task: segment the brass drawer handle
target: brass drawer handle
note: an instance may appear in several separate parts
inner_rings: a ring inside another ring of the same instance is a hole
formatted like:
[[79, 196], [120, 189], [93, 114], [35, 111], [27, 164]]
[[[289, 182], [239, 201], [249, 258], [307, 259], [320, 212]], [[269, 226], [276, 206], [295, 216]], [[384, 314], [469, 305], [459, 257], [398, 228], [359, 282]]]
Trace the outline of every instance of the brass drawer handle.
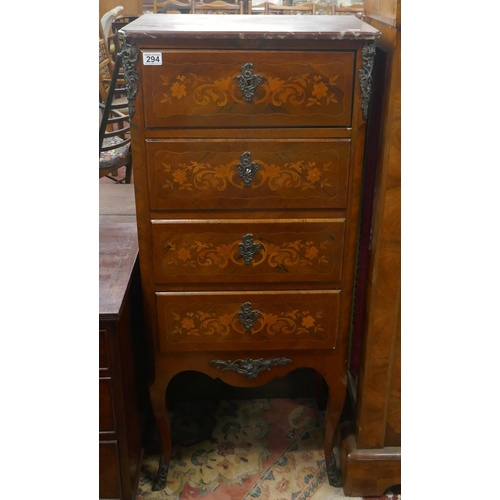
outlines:
[[241, 68], [241, 74], [234, 78], [238, 81], [239, 87], [245, 96], [246, 102], [251, 102], [253, 99], [255, 91], [259, 84], [266, 79], [262, 76], [257, 74], [253, 74], [253, 63], [245, 63]]
[[251, 302], [247, 302], [241, 305], [242, 312], [239, 312], [239, 317], [240, 321], [248, 332], [251, 330], [255, 321], [259, 316], [260, 312], [256, 310], [252, 310]]
[[269, 371], [271, 366], [283, 366], [293, 362], [292, 360], [284, 357], [279, 358], [273, 358], [265, 360], [262, 358], [255, 360], [248, 358], [245, 360], [241, 359], [224, 361], [222, 360], [211, 360], [209, 364], [224, 371], [234, 371], [245, 376], [249, 379], [256, 378], [259, 374], [261, 372], [266, 370]]
[[251, 152], [244, 152], [240, 157], [241, 163], [236, 164], [238, 174], [243, 181], [245, 186], [249, 187], [252, 181], [255, 174], [260, 166], [258, 162], [252, 162], [251, 156]]
[[246, 265], [249, 265], [252, 261], [254, 255], [262, 248], [261, 244], [253, 242], [253, 234], [247, 234], [242, 237], [242, 243], [239, 243], [240, 252], [240, 256], [244, 259]]

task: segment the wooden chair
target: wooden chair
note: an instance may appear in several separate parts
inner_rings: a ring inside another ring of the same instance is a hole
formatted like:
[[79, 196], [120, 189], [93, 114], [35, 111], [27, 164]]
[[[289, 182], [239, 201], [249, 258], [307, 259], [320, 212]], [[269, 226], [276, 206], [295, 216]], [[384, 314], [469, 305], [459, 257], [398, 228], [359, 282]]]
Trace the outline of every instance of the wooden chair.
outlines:
[[253, 4], [251, 0], [249, 0], [248, 5], [248, 13], [251, 14], [265, 14], [266, 12], [266, 3], [271, 3], [277, 5], [281, 5], [283, 4], [283, 0], [270, 0], [267, 2], [258, 3], [254, 3]]
[[299, 5], [292, 6], [284, 5], [277, 5], [266, 2], [267, 11], [265, 11], [265, 14], [291, 15], [300, 15], [305, 14], [316, 15], [316, 5], [314, 2], [310, 2]]
[[[107, 45], [113, 44], [115, 48], [115, 54], [121, 51], [120, 40], [118, 36], [118, 30], [135, 20], [140, 16], [118, 16], [112, 20], [111, 29], [111, 33], [108, 39], [113, 40]], [[111, 54], [113, 58], [114, 54]]]
[[153, 13], [168, 13], [166, 14], [177, 13], [188, 14], [192, 11], [192, 6], [190, 2], [183, 2], [176, 0], [166, 0], [162, 2], [158, 2], [154, 0], [153, 9]]
[[244, 14], [244, 8], [243, 1], [240, 1], [236, 4], [231, 4], [226, 2], [222, 0], [216, 0], [210, 3], [203, 4], [196, 0], [192, 0], [192, 7], [191, 12], [195, 14]]
[[111, 26], [114, 18], [116, 18], [120, 12], [124, 10], [124, 7], [118, 6], [105, 13], [102, 17], [100, 21], [104, 37], [106, 42], [110, 34]]
[[328, 15], [332, 14], [332, 7], [334, 7], [334, 6], [327, 4], [319, 3], [315, 2], [316, 8], [316, 15]]
[[106, 40], [103, 38], [99, 38], [99, 89], [102, 100], [106, 99], [108, 92], [108, 88], [110, 84], [114, 67], [114, 63], [109, 53]]
[[364, 4], [360, 3], [355, 4], [351, 4], [350, 6], [344, 6], [340, 3], [339, 6], [332, 5], [332, 15], [356, 15], [357, 18], [363, 19], [365, 18], [364, 13]]
[[[116, 63], [117, 62], [112, 61], [111, 57], [107, 49], [107, 44], [103, 39], [99, 39], [99, 92], [100, 102], [105, 102], [107, 98], [112, 76]], [[125, 95], [116, 99], [112, 104], [120, 104], [122, 108], [128, 108], [128, 101]], [[122, 72], [122, 68], [118, 68], [117, 84], [123, 86], [125, 82]]]
[[111, 32], [111, 28], [113, 20], [117, 17], [120, 12], [124, 10], [124, 7], [120, 6], [117, 6], [104, 14], [101, 18], [100, 23], [100, 38], [104, 38], [108, 48], [108, 50], [113, 57], [118, 52], [114, 43], [116, 38], [112, 36]]
[[[130, 144], [130, 120], [127, 107], [117, 103], [117, 95], [125, 95], [126, 100], [126, 87], [117, 85], [121, 62], [121, 52], [117, 56], [105, 102], [99, 102], [100, 117], [99, 136], [99, 178], [106, 177], [111, 179], [117, 183], [130, 183], [132, 171], [132, 158]], [[126, 166], [125, 172], [125, 176], [121, 179], [116, 178], [118, 169], [123, 166]]]

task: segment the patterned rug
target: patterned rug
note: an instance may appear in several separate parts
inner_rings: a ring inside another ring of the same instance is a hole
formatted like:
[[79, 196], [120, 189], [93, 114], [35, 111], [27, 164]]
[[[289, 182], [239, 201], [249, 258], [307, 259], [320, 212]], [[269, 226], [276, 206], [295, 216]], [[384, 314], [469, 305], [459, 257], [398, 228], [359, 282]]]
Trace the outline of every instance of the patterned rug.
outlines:
[[[260, 399], [232, 401], [179, 403], [170, 413], [173, 447], [166, 489], [156, 492], [151, 491], [152, 482], [158, 466], [159, 455], [145, 455], [138, 492], [137, 500], [185, 500], [192, 499], [215, 500], [330, 500], [345, 499], [342, 489], [331, 487], [328, 482], [325, 465], [323, 446], [324, 412], [318, 411], [315, 400]], [[380, 498], [387, 500], [400, 500], [401, 496], [391, 494]], [[361, 500], [356, 497], [349, 497], [353, 500]]]

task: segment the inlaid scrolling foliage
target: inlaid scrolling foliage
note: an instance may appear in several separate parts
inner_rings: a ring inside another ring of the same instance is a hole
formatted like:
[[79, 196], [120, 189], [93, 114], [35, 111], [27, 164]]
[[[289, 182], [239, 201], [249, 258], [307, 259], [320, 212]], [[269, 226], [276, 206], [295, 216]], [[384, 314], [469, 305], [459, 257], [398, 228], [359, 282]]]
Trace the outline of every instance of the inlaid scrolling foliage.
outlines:
[[[163, 245], [164, 265], [175, 268], [184, 267], [217, 267], [223, 269], [232, 264], [243, 267], [246, 263], [242, 257], [240, 250], [241, 238], [231, 243], [218, 245], [207, 242], [196, 241], [192, 242], [182, 240], [179, 244], [166, 241]], [[322, 241], [316, 244], [312, 241], [299, 240], [275, 244], [255, 239], [255, 244], [260, 245], [259, 251], [253, 255], [250, 266], [258, 266], [266, 263], [269, 267], [280, 269], [287, 272], [294, 266], [312, 266], [319, 269], [323, 266], [325, 272], [330, 261], [325, 257], [327, 253], [331, 253], [328, 248], [332, 241]]]
[[229, 185], [241, 190], [246, 188], [257, 189], [261, 187], [265, 187], [273, 191], [284, 189], [298, 189], [302, 191], [315, 190], [319, 188], [332, 187], [328, 174], [332, 167], [332, 161], [327, 161], [319, 164], [314, 161], [303, 159], [281, 165], [265, 162], [258, 160], [260, 167], [256, 172], [251, 184], [247, 185], [238, 173], [239, 158], [227, 163], [213, 164], [194, 161], [188, 163], [182, 162], [175, 165], [161, 161], [165, 178], [161, 188], [173, 191], [206, 191], [210, 189], [215, 189], [222, 192], [227, 189]]
[[[337, 96], [339, 75], [329, 76], [308, 73], [297, 76], [291, 76], [286, 79], [268, 76], [261, 72], [263, 80], [259, 87], [259, 96], [255, 95], [252, 101], [253, 104], [267, 106], [271, 105], [279, 107], [286, 103], [299, 106], [306, 102], [306, 106], [328, 106], [332, 104], [338, 104]], [[244, 104], [247, 100], [235, 81], [239, 73], [216, 79], [206, 76], [189, 73], [185, 75], [178, 75], [171, 77], [160, 75], [163, 84], [166, 88], [160, 100], [161, 104], [170, 103], [187, 99], [192, 99], [197, 104], [201, 106], [216, 104], [220, 107], [236, 103]]]
[[234, 312], [225, 312], [221, 314], [207, 311], [213, 307], [208, 306], [206, 311], [193, 310], [180, 314], [167, 309], [167, 318], [170, 341], [186, 341], [190, 337], [211, 337], [215, 339], [219, 337], [226, 337], [236, 333], [242, 336], [262, 336], [271, 338], [282, 336], [308, 336], [306, 338], [324, 340], [323, 329], [324, 310], [312, 311], [312, 309], [290, 308], [273, 312], [265, 312], [259, 307], [259, 314], [254, 321], [251, 329], [247, 330], [240, 320], [241, 306], [234, 304]]

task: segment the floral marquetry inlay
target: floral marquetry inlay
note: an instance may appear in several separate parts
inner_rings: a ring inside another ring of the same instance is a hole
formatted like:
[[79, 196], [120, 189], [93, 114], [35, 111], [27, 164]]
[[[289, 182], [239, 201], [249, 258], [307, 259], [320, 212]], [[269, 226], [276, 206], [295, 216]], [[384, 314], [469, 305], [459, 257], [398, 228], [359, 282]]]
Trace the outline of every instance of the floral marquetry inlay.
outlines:
[[303, 276], [312, 281], [339, 281], [341, 276], [343, 243], [345, 223], [344, 219], [333, 219], [309, 220], [306, 225], [301, 221], [280, 219], [273, 222], [260, 220], [248, 222], [243, 220], [204, 222], [192, 224], [180, 222], [175, 224], [169, 223], [168, 230], [162, 220], [152, 224], [154, 255], [154, 269], [156, 282], [206, 282], [216, 280], [220, 282], [239, 282], [246, 281], [259, 282], [263, 279], [285, 281], [291, 282]]
[[[308, 73], [297, 76], [291, 76], [285, 79], [277, 77], [268, 76], [262, 73], [263, 80], [259, 87], [262, 91], [261, 96], [254, 96], [253, 101], [254, 105], [275, 106], [279, 107], [286, 103], [299, 106], [305, 103], [306, 106], [326, 106], [339, 103], [336, 93], [338, 86], [337, 82], [339, 75], [329, 76]], [[232, 103], [244, 103], [246, 99], [236, 82], [238, 74], [216, 79], [207, 76], [192, 73], [169, 77], [160, 74], [162, 85], [166, 87], [160, 99], [160, 104], [168, 104], [185, 99], [192, 99], [197, 105], [202, 106], [213, 104], [222, 107]]]
[[[171, 52], [164, 54], [162, 65], [144, 67], [144, 74], [148, 96], [145, 117], [146, 126], [157, 127], [205, 128], [248, 127], [248, 117], [256, 118], [252, 126], [263, 127], [296, 126], [337, 126], [350, 127], [352, 120], [353, 72], [356, 57], [353, 51], [322, 52], [278, 51], [203, 51], [189, 52]], [[168, 117], [176, 117], [172, 121], [164, 119]]]
[[303, 208], [305, 202], [309, 208], [345, 208], [347, 201], [348, 179], [351, 148], [350, 141], [341, 139], [289, 140], [284, 139], [272, 140], [217, 141], [210, 140], [188, 141], [148, 142], [147, 149], [149, 184], [154, 209], [186, 209], [201, 208], [205, 209], [230, 208], [281, 208], [285, 202], [287, 208]]
[[[170, 305], [166, 311], [169, 340], [173, 342], [189, 341], [191, 337], [212, 337], [219, 340], [237, 334], [240, 340], [245, 340], [245, 337], [252, 336], [263, 337], [267, 339], [305, 336], [309, 339], [323, 340], [325, 336], [325, 330], [324, 326], [325, 316], [324, 309], [312, 310], [309, 304], [307, 309], [300, 308], [299, 304], [295, 304], [296, 308], [284, 306], [280, 309], [279, 305], [271, 309], [263, 304], [252, 304], [253, 308], [258, 308], [258, 313], [253, 321], [251, 329], [246, 329], [240, 318], [241, 308], [240, 304], [225, 306], [221, 312], [212, 312], [215, 306], [206, 304], [202, 311], [203, 304], [181, 314], [172, 311]], [[231, 306], [234, 312], [230, 311]]]
[[[276, 244], [255, 239], [253, 244], [258, 245], [258, 249], [248, 264], [252, 266], [258, 266], [264, 264], [272, 268], [276, 268], [288, 272], [290, 268], [297, 266], [302, 267], [309, 266], [318, 268], [325, 267], [331, 267], [331, 242], [321, 241], [316, 244], [312, 241], [297, 240]], [[242, 256], [240, 248], [241, 239], [227, 244], [217, 245], [208, 242], [194, 241], [184, 241], [177, 243], [165, 242], [163, 249], [165, 259], [164, 264], [168, 267], [178, 268], [183, 266], [192, 268], [203, 267], [217, 267], [223, 269], [231, 265], [244, 267], [247, 263]], [[329, 250], [330, 260], [327, 256]]]
[[230, 185], [240, 190], [250, 188], [254, 190], [264, 187], [273, 191], [297, 189], [301, 191], [314, 190], [333, 187], [327, 174], [333, 169], [332, 160], [319, 163], [303, 159], [281, 165], [256, 160], [260, 167], [255, 173], [251, 184], [245, 182], [238, 172], [239, 158], [229, 163], [212, 164], [194, 161], [183, 163], [173, 164], [162, 162], [164, 178], [161, 188], [170, 191], [205, 191], [211, 189], [222, 191], [226, 190]]

